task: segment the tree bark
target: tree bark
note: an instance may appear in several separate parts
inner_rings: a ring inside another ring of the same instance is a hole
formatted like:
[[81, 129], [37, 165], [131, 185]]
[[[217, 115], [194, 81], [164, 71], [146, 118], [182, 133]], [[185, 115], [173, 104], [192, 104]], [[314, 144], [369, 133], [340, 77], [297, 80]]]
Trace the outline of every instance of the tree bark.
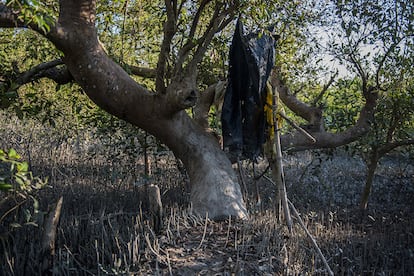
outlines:
[[377, 169], [379, 160], [387, 154], [393, 150], [398, 147], [405, 146], [409, 146], [414, 144], [414, 140], [410, 139], [398, 141], [391, 141], [392, 137], [390, 137], [388, 142], [381, 146], [372, 148], [367, 161], [367, 176], [363, 193], [361, 194], [360, 208], [364, 210], [367, 208], [368, 204], [369, 196], [371, 192], [376, 169]]
[[367, 163], [367, 173], [365, 185], [364, 190], [361, 196], [360, 207], [360, 208], [364, 210], [367, 208], [369, 197], [371, 191], [374, 178], [375, 174], [375, 172], [378, 166], [378, 162], [380, 158], [378, 154], [378, 150], [374, 150], [370, 153], [370, 157], [368, 162]]

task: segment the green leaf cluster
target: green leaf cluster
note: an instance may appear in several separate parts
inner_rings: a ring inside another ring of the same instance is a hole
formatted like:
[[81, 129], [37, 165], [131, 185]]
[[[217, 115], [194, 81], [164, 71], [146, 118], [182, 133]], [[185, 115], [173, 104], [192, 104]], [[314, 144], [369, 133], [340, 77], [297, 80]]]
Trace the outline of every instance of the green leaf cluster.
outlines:
[[7, 0], [6, 5], [14, 9], [19, 11], [18, 15], [18, 19], [24, 22], [28, 25], [33, 24], [40, 30], [44, 33], [50, 32], [50, 25], [55, 21], [54, 15], [56, 15], [56, 6], [54, 6], [52, 1], [25, 0]]
[[[24, 216], [24, 220], [23, 224], [28, 225], [37, 225], [33, 214], [39, 213], [39, 203], [36, 197], [37, 192], [47, 185], [47, 180], [43, 180], [38, 177], [34, 177], [32, 173], [29, 169], [29, 164], [26, 162], [21, 160], [21, 156], [13, 149], [6, 151], [0, 148], [0, 219], [0, 223], [7, 221], [11, 228], [21, 227], [22, 222], [12, 215], [21, 209]], [[23, 207], [26, 202], [32, 202], [32, 208]]]
[[0, 148], [0, 190], [8, 192], [29, 193], [35, 190], [39, 190], [45, 186], [47, 182], [43, 180], [38, 177], [33, 177], [32, 173], [29, 169], [29, 166], [27, 162], [21, 160], [21, 156], [13, 149], [6, 151]]

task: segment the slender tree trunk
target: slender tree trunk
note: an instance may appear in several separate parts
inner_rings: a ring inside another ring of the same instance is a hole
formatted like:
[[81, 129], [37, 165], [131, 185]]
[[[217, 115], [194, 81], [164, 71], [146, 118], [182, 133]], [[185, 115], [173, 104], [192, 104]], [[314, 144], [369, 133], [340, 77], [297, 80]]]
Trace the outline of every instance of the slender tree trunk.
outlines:
[[373, 149], [373, 150], [370, 155], [370, 157], [367, 163], [367, 173], [365, 185], [364, 190], [361, 196], [360, 207], [361, 209], [365, 210], [367, 207], [369, 196], [371, 191], [374, 178], [375, 174], [375, 172], [378, 166], [378, 162], [380, 158], [379, 154], [377, 149]]

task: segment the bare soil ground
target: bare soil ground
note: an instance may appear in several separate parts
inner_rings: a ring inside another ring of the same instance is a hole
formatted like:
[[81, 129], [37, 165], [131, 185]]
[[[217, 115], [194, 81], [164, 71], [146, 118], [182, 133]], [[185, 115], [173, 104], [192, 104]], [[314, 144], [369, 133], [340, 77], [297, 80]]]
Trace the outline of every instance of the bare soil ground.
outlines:
[[[275, 209], [275, 186], [265, 178], [255, 181], [253, 177], [266, 169], [266, 161], [256, 164], [255, 173], [250, 163], [246, 162], [242, 168], [246, 179], [246, 197], [250, 212], [250, 220], [213, 222], [207, 218], [193, 216], [189, 204], [189, 185], [187, 177], [172, 154], [154, 141], [150, 141], [151, 177], [144, 177], [144, 157], [137, 145], [136, 154], [132, 154], [118, 142], [123, 138], [102, 141], [88, 131], [80, 132], [75, 136], [36, 125], [24, 124], [9, 119], [0, 131], [0, 148], [14, 148], [30, 161], [33, 174], [48, 177], [50, 186], [39, 193], [40, 210], [47, 212], [49, 206], [63, 195], [63, 207], [57, 231], [56, 252], [48, 272], [42, 271], [39, 266], [42, 260], [39, 250], [41, 244], [43, 213], [38, 214], [39, 226], [25, 225], [8, 234], [8, 221], [2, 221], [0, 249], [1, 264], [0, 275], [43, 275], [47, 273], [55, 275], [326, 275], [326, 270], [310, 241], [295, 219], [294, 230], [290, 235]], [[399, 155], [387, 157], [381, 164], [376, 176], [368, 210], [364, 212], [357, 210], [359, 196], [364, 186], [365, 168], [363, 160], [340, 151], [330, 152], [308, 152], [285, 155], [284, 163], [289, 197], [300, 213], [307, 227], [317, 241], [335, 275], [411, 275], [414, 270], [414, 170], [412, 157]], [[140, 186], [152, 182], [160, 187], [164, 206], [164, 226], [160, 233], [154, 233], [147, 210], [145, 194], [140, 193]], [[23, 220], [24, 213], [17, 211], [11, 220]], [[259, 190], [260, 202], [256, 201]], [[1, 214], [8, 210], [0, 210]]]

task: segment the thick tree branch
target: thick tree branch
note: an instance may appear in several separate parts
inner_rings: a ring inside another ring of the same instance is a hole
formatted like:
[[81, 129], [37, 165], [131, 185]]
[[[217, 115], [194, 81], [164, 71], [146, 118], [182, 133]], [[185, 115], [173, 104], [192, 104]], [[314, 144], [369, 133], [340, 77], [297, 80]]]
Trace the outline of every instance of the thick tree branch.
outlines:
[[371, 122], [373, 118], [375, 108], [378, 95], [377, 94], [375, 88], [369, 87], [363, 93], [366, 102], [360, 112], [359, 117], [355, 125], [342, 132], [336, 133], [331, 133], [324, 130], [323, 125], [323, 119], [322, 110], [308, 105], [298, 100], [295, 96], [291, 95], [288, 88], [280, 78], [278, 71], [274, 70], [271, 77], [271, 82], [273, 86], [277, 87], [281, 99], [284, 104], [295, 113], [311, 123], [311, 127], [307, 131], [317, 140], [314, 144], [306, 137], [298, 133], [293, 133], [282, 136], [282, 145], [285, 149], [300, 150], [323, 148], [332, 148], [347, 144], [356, 140], [365, 134], [369, 131]]
[[18, 20], [18, 13], [13, 11], [10, 9], [4, 4], [0, 4], [0, 27], [10, 28], [19, 27], [25, 27], [25, 23], [20, 20]]
[[62, 60], [58, 59], [59, 60], [55, 60], [48, 62], [40, 64], [23, 73], [18, 76], [15, 82], [20, 85], [35, 81], [42, 78], [48, 78], [53, 80], [59, 84], [64, 84], [68, 83], [74, 79], [70, 74], [66, 67], [57, 67], [63, 64]]
[[32, 29], [40, 32], [36, 25], [34, 24], [26, 24], [23, 20], [19, 19], [19, 14], [21, 14], [17, 11], [12, 10], [11, 8], [4, 4], [0, 4], [0, 27], [9, 28], [14, 28], [19, 27], [30, 28]]
[[322, 111], [319, 108], [311, 106], [301, 101], [294, 95], [290, 91], [281, 78], [279, 69], [275, 68], [272, 73], [270, 80], [273, 87], [277, 88], [280, 98], [284, 104], [296, 114], [304, 119], [310, 123], [315, 129], [319, 130], [323, 129]]
[[18, 68], [13, 69], [14, 72], [1, 77], [0, 82], [2, 82], [2, 90], [8, 90], [12, 89], [14, 91], [18, 89], [21, 86], [25, 84], [37, 81], [43, 78], [47, 78], [52, 80], [56, 82], [57, 84], [61, 85], [74, 81], [72, 76], [67, 68], [60, 59], [48, 62], [42, 63], [34, 67], [29, 70], [24, 72], [20, 72]]
[[211, 85], [201, 93], [198, 101], [194, 109], [194, 120], [204, 129], [210, 131], [209, 123], [208, 118], [209, 120], [209, 112], [211, 107], [215, 105], [216, 113], [216, 117], [220, 118], [223, 103], [224, 99], [225, 89], [226, 91], [227, 82], [223, 81], [219, 81], [219, 82]]
[[208, 115], [210, 110], [210, 107], [213, 105], [215, 94], [217, 84], [213, 84], [201, 93], [200, 92], [201, 95], [194, 109], [194, 118], [197, 123], [204, 129], [209, 129]]

